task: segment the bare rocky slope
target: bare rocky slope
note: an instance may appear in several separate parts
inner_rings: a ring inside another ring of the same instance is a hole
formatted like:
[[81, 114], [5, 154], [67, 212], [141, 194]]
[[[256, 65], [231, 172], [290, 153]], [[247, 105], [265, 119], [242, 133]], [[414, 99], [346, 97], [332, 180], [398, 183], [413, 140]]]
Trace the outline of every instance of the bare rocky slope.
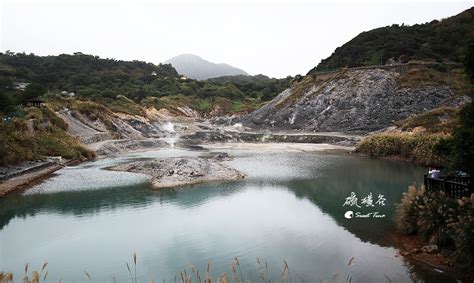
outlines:
[[181, 116], [176, 116], [165, 109], [143, 108], [143, 115], [135, 115], [105, 111], [82, 111], [64, 109], [56, 112], [69, 126], [67, 131], [99, 155], [108, 155], [113, 153], [142, 148], [153, 148], [176, 144], [180, 146], [189, 147], [210, 142], [268, 142], [327, 143], [352, 146], [358, 143], [365, 133], [384, 129], [405, 118], [443, 106], [458, 106], [469, 100], [464, 94], [467, 85], [461, 71], [454, 66], [448, 70], [437, 70], [433, 64], [412, 64], [348, 69], [332, 72], [313, 74], [296, 79], [289, 88], [261, 108], [249, 114], [231, 118], [218, 117], [200, 123], [198, 118], [195, 114], [182, 111]]
[[62, 110], [55, 113], [68, 124], [68, 132], [89, 148], [93, 150], [99, 155], [107, 155], [119, 152], [144, 148], [153, 148], [166, 146], [166, 137], [174, 134], [174, 127], [170, 125], [170, 120], [176, 118], [166, 111], [157, 111], [153, 109], [147, 109], [145, 116], [133, 115], [122, 113], [104, 112], [98, 117], [95, 115], [88, 115], [76, 110]]
[[369, 132], [385, 128], [404, 118], [442, 106], [458, 106], [469, 100], [463, 94], [462, 90], [464, 83], [460, 70], [444, 70], [440, 71], [428, 65], [405, 65], [364, 68], [344, 69], [338, 71], [308, 75], [281, 93], [273, 100], [261, 108], [232, 122], [242, 122], [246, 126], [257, 129], [268, 128], [278, 130], [294, 130], [313, 131]]

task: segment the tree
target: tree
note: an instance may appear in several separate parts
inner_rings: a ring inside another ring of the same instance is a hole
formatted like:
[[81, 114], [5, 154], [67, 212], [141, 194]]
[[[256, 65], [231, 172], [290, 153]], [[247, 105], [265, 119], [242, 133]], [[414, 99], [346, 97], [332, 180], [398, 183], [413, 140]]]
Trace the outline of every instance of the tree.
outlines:
[[[450, 168], [463, 170], [474, 177], [474, 105], [472, 101], [474, 98], [474, 94], [471, 88], [471, 102], [467, 103], [460, 112], [459, 117], [459, 126], [454, 131], [452, 138], [446, 140], [438, 145], [438, 151], [451, 157], [451, 161]], [[468, 46], [464, 61], [465, 71], [474, 85], [474, 42], [471, 42]]]
[[15, 103], [12, 97], [9, 93], [0, 91], [0, 113], [7, 114], [8, 114], [14, 111]]
[[7, 91], [13, 88], [13, 82], [11, 78], [5, 77], [0, 77], [0, 91]]
[[35, 83], [32, 83], [26, 88], [23, 94], [22, 102], [25, 102], [29, 100], [38, 98], [38, 97], [43, 95], [46, 93], [46, 89], [43, 85]]
[[464, 60], [464, 66], [465, 72], [470, 80], [472, 81], [470, 82], [474, 82], [474, 41], [471, 41], [469, 44], [467, 50], [466, 48], [466, 52]]

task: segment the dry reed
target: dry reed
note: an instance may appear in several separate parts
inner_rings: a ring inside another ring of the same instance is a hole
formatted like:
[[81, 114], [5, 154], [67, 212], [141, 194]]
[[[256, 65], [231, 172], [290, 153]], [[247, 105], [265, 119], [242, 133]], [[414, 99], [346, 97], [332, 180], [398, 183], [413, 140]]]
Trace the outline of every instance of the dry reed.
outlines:
[[[227, 272], [223, 272], [221, 275], [217, 275], [216, 280], [212, 280], [211, 269], [211, 263], [209, 260], [205, 273], [205, 283], [228, 283], [232, 281], [235, 283], [254, 282], [251, 277], [252, 271], [249, 271], [249, 278], [244, 279], [240, 263], [238, 258], [234, 257], [230, 265], [231, 275], [230, 280]], [[179, 278], [179, 283], [202, 283], [200, 272], [194, 265], [189, 265], [179, 272], [179, 275], [174, 277], [175, 283], [177, 283]], [[31, 271], [31, 280], [28, 274], [30, 268], [29, 264], [25, 264], [23, 283], [36, 283], [45, 282], [48, 275], [48, 269], [47, 271], [48, 262], [44, 262], [40, 272], [36, 271]], [[295, 274], [302, 283], [306, 280], [295, 270], [290, 270], [287, 260], [283, 260], [283, 267], [279, 275], [279, 283], [291, 283], [291, 275]], [[341, 282], [350, 283], [353, 279], [350, 273], [350, 267], [355, 263], [355, 258], [351, 256], [345, 268], [344, 276], [342, 279], [339, 274], [335, 274], [329, 282]], [[269, 278], [268, 261], [263, 261], [257, 256], [257, 269], [260, 273], [260, 281], [264, 283], [271, 283], [272, 279]], [[138, 283], [137, 272], [136, 273], [138, 261], [136, 253], [133, 253], [134, 273], [130, 265], [127, 261], [126, 266], [132, 283]], [[13, 275], [10, 271], [9, 273], [0, 272], [0, 283], [8, 283], [13, 282]], [[92, 277], [90, 273], [84, 270], [85, 277], [92, 282]], [[155, 279], [150, 279], [148, 283], [156, 283]], [[390, 282], [392, 281], [385, 273], [385, 278]], [[115, 283], [116, 281], [115, 277], [112, 277], [112, 281]], [[64, 279], [60, 279], [58, 283], [63, 283]], [[165, 278], [162, 283], [166, 283]]]

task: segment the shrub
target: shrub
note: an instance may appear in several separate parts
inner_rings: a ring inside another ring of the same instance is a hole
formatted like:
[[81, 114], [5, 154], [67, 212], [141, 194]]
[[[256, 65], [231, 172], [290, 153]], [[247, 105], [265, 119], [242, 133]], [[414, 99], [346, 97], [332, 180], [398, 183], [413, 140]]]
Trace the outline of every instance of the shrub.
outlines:
[[[85, 158], [90, 159], [94, 157], [94, 152], [84, 147], [72, 136], [66, 132], [67, 124], [53, 113], [50, 109], [46, 108], [42, 109], [33, 108], [28, 110], [28, 115], [24, 118], [14, 118], [11, 123], [0, 122], [0, 144], [3, 144], [0, 148], [0, 166], [18, 163], [23, 161], [39, 159], [44, 156], [61, 156], [65, 158]], [[26, 119], [35, 119], [42, 122], [33, 124], [41, 124], [41, 127], [35, 125], [34, 133], [30, 133], [26, 123]]]
[[415, 203], [422, 195], [422, 191], [413, 186], [410, 186], [407, 192], [403, 193], [403, 196], [401, 202], [398, 206], [396, 217], [396, 225], [398, 230], [404, 234], [413, 234], [417, 232], [417, 209]]
[[405, 234], [418, 234], [423, 241], [427, 241], [436, 244], [440, 247], [453, 250], [453, 255], [458, 263], [462, 266], [469, 267], [474, 264], [474, 214], [473, 197], [470, 199], [465, 198], [456, 200], [448, 197], [442, 192], [427, 192], [423, 187], [419, 190], [412, 185], [403, 196], [401, 203], [397, 205], [396, 220], [396, 225], [399, 231]]

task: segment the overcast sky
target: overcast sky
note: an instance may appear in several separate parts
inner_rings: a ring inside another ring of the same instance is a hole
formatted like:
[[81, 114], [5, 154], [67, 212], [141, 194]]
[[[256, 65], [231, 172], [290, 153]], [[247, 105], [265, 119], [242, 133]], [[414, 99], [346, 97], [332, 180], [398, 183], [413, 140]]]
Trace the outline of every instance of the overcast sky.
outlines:
[[0, 46], [2, 52], [7, 50], [45, 55], [79, 52], [124, 60], [140, 60], [157, 63], [183, 53], [193, 53], [215, 63], [227, 63], [253, 74], [261, 73], [275, 77], [283, 77], [300, 73], [304, 74], [322, 59], [327, 57], [337, 48], [363, 31], [396, 23], [415, 24], [452, 16], [474, 5], [474, 0], [468, 1], [421, 2], [405, 1], [392, 2], [370, 1], [356, 3], [341, 1], [254, 1], [132, 1], [44, 1], [0, 0], [1, 23]]

